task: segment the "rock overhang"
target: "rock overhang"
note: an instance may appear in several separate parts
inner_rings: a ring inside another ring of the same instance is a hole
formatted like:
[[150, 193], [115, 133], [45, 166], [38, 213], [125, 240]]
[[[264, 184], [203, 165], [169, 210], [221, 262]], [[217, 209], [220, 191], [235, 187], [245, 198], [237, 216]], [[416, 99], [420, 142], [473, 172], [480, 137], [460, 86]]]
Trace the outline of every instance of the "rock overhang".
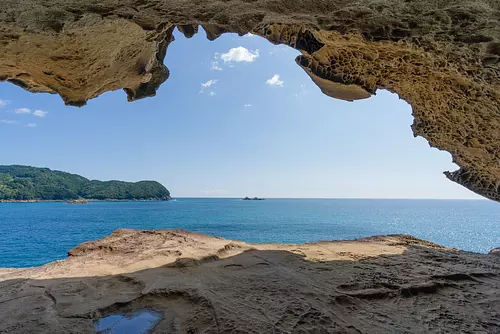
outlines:
[[314, 1], [268, 0], [246, 1], [191, 1], [133, 0], [117, 1], [37, 0], [25, 1], [3, 0], [0, 6], [0, 81], [8, 81], [32, 92], [58, 93], [68, 105], [83, 106], [87, 100], [111, 90], [124, 89], [130, 101], [152, 96], [170, 74], [163, 62], [168, 48], [173, 41], [173, 31], [176, 27], [189, 39], [203, 26], [209, 40], [217, 39], [221, 34], [231, 32], [243, 35], [249, 32], [265, 38], [275, 44], [285, 44], [302, 52], [296, 61], [326, 95], [346, 100], [368, 98], [379, 89], [386, 89], [397, 94], [412, 106], [414, 119], [412, 127], [414, 135], [426, 138], [432, 146], [449, 152], [460, 167], [458, 171], [445, 173], [448, 178], [491, 200], [500, 201], [500, 3], [491, 0], [434, 2], [430, 0], [406, 2], [400, 0], [376, 1], [318, 0]]

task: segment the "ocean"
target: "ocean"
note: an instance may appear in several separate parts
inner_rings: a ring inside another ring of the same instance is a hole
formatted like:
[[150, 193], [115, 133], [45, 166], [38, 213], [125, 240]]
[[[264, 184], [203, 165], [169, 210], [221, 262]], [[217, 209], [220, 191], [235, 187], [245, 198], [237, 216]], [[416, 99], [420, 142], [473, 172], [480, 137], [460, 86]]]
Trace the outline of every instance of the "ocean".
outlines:
[[314, 241], [351, 239], [384, 234], [405, 233], [446, 246], [469, 251], [485, 253], [491, 249], [500, 246], [500, 206], [497, 202], [477, 200], [392, 200], [370, 199], [271, 199], [263, 201], [243, 201], [239, 199], [210, 199], [181, 198], [168, 202], [95, 202], [85, 205], [71, 205], [64, 203], [0, 203], [0, 267], [31, 267], [66, 258], [68, 250], [83, 242], [101, 238], [120, 228], [151, 229], [176, 228], [218, 236], [225, 238], [261, 243], [301, 243]]

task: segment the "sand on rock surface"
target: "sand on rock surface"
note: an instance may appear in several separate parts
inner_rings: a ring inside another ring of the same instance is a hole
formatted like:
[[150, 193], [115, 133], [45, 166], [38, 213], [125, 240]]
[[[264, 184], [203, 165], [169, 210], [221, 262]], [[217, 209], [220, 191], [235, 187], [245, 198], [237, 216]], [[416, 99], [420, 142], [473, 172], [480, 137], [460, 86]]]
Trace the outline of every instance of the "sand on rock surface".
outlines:
[[252, 244], [178, 230], [141, 231], [121, 229], [100, 240], [84, 243], [69, 251], [67, 259], [28, 269], [0, 269], [0, 333], [93, 333], [95, 321], [112, 314], [127, 314], [141, 310], [152, 310], [163, 316], [153, 329], [154, 333], [475, 333], [500, 333], [500, 256], [470, 253], [447, 248], [406, 235], [379, 236], [349, 241], [321, 242], [297, 245], [287, 244]]

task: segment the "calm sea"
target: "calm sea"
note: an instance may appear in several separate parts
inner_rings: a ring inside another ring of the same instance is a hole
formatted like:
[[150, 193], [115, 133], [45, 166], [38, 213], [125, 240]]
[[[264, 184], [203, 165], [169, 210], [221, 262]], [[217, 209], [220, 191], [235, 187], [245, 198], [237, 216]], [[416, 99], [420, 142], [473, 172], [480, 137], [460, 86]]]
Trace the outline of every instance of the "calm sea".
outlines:
[[350, 239], [382, 234], [405, 233], [447, 246], [475, 252], [486, 252], [495, 247], [500, 247], [500, 204], [488, 201], [336, 199], [272, 199], [264, 201], [244, 201], [237, 199], [179, 199], [169, 202], [99, 202], [86, 205], [69, 205], [64, 203], [0, 204], [0, 267], [21, 267], [36, 266], [66, 257], [67, 251], [80, 243], [101, 238], [120, 228], [152, 229], [179, 228], [234, 239], [260, 243], [271, 242], [299, 243], [323, 240]]

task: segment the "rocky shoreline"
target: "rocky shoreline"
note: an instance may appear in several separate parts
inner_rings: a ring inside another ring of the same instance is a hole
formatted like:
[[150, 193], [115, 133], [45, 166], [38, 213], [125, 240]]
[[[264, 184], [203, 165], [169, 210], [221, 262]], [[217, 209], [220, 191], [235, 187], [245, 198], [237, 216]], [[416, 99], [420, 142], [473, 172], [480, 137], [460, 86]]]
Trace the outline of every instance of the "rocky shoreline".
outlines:
[[153, 329], [153, 333], [360, 333], [388, 333], [473, 332], [494, 333], [500, 330], [500, 256], [470, 253], [444, 247], [406, 235], [379, 236], [349, 241], [320, 242], [296, 245], [288, 244], [252, 244], [179, 230], [146, 231], [121, 229], [100, 240], [83, 243], [68, 252], [68, 258], [39, 267], [20, 269], [0, 269], [0, 333], [79, 333], [95, 332], [94, 323], [107, 315], [130, 314], [147, 308], [161, 315], [161, 319]]
[[[164, 201], [168, 201], [173, 200], [172, 196], [167, 198], [161, 199], [131, 199], [125, 200], [107, 199], [103, 200], [91, 199], [84, 199], [85, 201], [90, 202], [143, 202]], [[74, 201], [72, 200], [0, 200], [0, 203], [61, 203], [70, 201]]]

